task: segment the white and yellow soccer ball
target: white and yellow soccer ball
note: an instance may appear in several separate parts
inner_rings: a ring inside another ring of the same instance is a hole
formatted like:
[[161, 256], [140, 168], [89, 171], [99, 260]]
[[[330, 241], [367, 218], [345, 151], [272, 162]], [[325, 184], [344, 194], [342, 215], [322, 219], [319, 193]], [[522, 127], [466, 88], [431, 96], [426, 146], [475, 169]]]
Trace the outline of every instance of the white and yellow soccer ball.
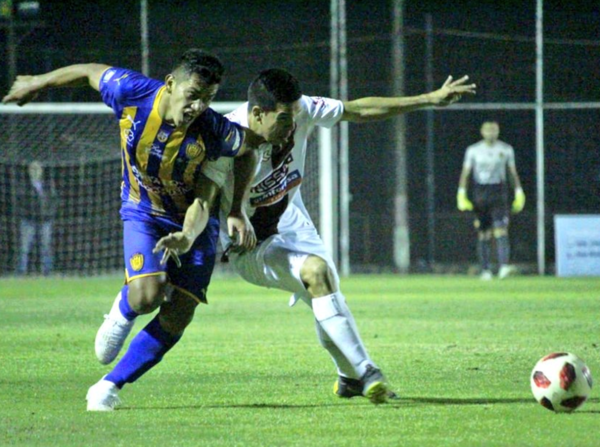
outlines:
[[580, 358], [573, 354], [561, 352], [549, 354], [541, 359], [535, 366], [531, 374], [531, 389], [536, 400], [547, 409], [557, 412], [571, 412], [582, 406], [589, 396], [592, 388], [592, 378], [590, 370]]

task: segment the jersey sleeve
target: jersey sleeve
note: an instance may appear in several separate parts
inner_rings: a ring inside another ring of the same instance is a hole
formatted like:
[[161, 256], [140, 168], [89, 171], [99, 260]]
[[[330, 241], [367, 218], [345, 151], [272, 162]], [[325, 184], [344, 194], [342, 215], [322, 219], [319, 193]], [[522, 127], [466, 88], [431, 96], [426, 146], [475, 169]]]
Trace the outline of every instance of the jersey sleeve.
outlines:
[[222, 157], [218, 159], [206, 161], [202, 166], [202, 174], [204, 175], [216, 184], [219, 188], [223, 188], [226, 184], [233, 170], [234, 159], [230, 157]]
[[150, 92], [155, 92], [160, 83], [137, 72], [127, 69], [115, 67], [111, 67], [104, 71], [100, 80], [100, 92], [103, 102], [114, 110], [118, 117], [120, 116], [122, 109], [127, 106], [132, 105], [136, 100], [144, 97]]
[[243, 127], [237, 124], [232, 122], [224, 116], [211, 109], [209, 109], [202, 114], [202, 125], [204, 129], [208, 128], [208, 132], [203, 136], [207, 142], [207, 154], [209, 160], [215, 160], [221, 157], [234, 157], [238, 153], [244, 142], [245, 138], [245, 132]]
[[466, 150], [464, 158], [463, 167], [463, 168], [468, 169], [472, 169], [474, 165], [474, 153], [473, 149], [470, 147]]
[[322, 97], [315, 97], [303, 96], [302, 99], [303, 105], [307, 110], [310, 121], [315, 125], [331, 128], [341, 120], [344, 110], [343, 101]]

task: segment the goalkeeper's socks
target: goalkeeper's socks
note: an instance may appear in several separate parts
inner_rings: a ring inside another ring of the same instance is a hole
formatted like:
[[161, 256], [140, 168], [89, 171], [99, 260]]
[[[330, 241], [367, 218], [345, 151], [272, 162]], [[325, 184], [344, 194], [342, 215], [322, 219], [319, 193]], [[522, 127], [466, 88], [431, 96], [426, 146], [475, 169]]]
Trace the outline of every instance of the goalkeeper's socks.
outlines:
[[508, 265], [510, 257], [510, 245], [509, 241], [508, 236], [505, 235], [500, 237], [496, 238], [496, 242], [498, 253], [498, 260], [500, 265]]
[[478, 241], [478, 252], [481, 265], [482, 271], [486, 271], [490, 270], [491, 258], [491, 239], [481, 239], [481, 237]]
[[320, 324], [321, 328], [325, 331], [331, 340], [339, 349], [346, 359], [354, 369], [357, 377], [361, 377], [366, 371], [367, 365], [373, 365], [360, 338], [352, 315], [346, 304], [344, 296], [339, 292], [329, 295], [312, 299], [312, 306], [315, 317]]
[[134, 320], [139, 314], [133, 310], [130, 305], [128, 299], [128, 285], [124, 285], [121, 291], [121, 297], [119, 303], [119, 309], [123, 317], [129, 321]]
[[134, 337], [126, 353], [111, 372], [104, 379], [113, 383], [121, 389], [125, 383], [132, 383], [161, 361], [164, 355], [181, 339], [181, 335], [175, 336], [166, 332], [160, 324], [158, 314], [147, 326]]

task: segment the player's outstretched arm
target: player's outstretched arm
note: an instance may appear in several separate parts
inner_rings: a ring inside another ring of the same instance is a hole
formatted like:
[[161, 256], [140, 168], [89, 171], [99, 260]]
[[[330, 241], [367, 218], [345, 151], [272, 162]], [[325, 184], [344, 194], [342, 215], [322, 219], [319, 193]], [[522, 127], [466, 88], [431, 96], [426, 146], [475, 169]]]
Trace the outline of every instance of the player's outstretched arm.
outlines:
[[102, 74], [109, 66], [101, 64], [89, 63], [91, 64], [79, 64], [68, 66], [40, 75], [18, 75], [7, 95], [2, 98], [3, 104], [16, 103], [21, 106], [33, 100], [40, 91], [51, 88], [62, 87], [84, 86], [88, 85], [98, 91], [100, 79]]
[[241, 251], [248, 250], [252, 250], [256, 245], [257, 241], [253, 226], [247, 216], [243, 206], [247, 197], [251, 183], [253, 179], [259, 157], [259, 152], [255, 150], [251, 150], [235, 158], [233, 171], [234, 175], [234, 187], [232, 205], [227, 220], [227, 224], [229, 236], [235, 241], [237, 237], [237, 246]]
[[389, 118], [405, 113], [427, 107], [436, 106], [440, 107], [447, 106], [456, 102], [461, 98], [463, 94], [475, 94], [476, 90], [476, 84], [467, 84], [468, 76], [465, 76], [455, 81], [450, 75], [441, 88], [430, 93], [409, 97], [366, 97], [351, 101], [344, 102], [344, 112], [341, 120], [356, 122], [365, 122], [381, 120]]
[[204, 231], [208, 222], [211, 209], [215, 202], [218, 192], [218, 186], [202, 174], [195, 189], [196, 198], [188, 208], [185, 215], [183, 226], [181, 231], [171, 233], [159, 240], [153, 250], [153, 254], [163, 251], [163, 256], [161, 260], [161, 264], [165, 264], [169, 258], [173, 258], [178, 267], [182, 266], [178, 256], [189, 251], [197, 237]]

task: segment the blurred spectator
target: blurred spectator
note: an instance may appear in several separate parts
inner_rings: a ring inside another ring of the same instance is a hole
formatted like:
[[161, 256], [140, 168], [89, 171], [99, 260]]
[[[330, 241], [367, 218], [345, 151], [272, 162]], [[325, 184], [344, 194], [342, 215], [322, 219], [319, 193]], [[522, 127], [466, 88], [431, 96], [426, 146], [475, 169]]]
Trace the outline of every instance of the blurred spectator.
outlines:
[[53, 230], [53, 223], [57, 206], [57, 195], [53, 182], [44, 178], [44, 169], [41, 163], [34, 161], [28, 166], [28, 181], [23, 182], [17, 192], [17, 202], [15, 206], [15, 212], [20, 221], [20, 236], [19, 259], [16, 273], [23, 275], [28, 274], [29, 256], [37, 236], [40, 249], [41, 268], [44, 275], [50, 274], [53, 269], [52, 236]]

